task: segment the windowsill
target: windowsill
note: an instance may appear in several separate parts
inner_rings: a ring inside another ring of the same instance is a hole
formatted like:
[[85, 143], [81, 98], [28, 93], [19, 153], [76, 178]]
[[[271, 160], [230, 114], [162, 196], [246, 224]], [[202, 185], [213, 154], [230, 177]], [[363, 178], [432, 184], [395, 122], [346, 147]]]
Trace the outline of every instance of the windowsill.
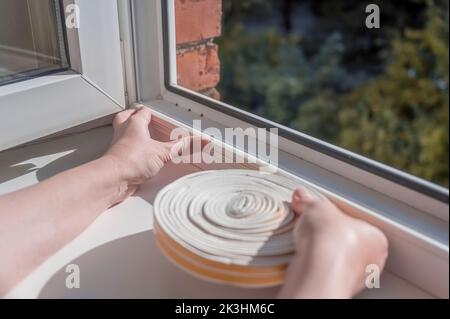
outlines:
[[[172, 265], [161, 253], [153, 240], [152, 227], [152, 203], [160, 188], [181, 176], [201, 169], [192, 165], [174, 165], [163, 169], [155, 179], [143, 185], [137, 194], [104, 213], [81, 234], [36, 269], [6, 296], [17, 298], [149, 298], [265, 298], [275, 297], [279, 288], [251, 289], [231, 287], [210, 283], [192, 276]], [[59, 172], [98, 157], [109, 143], [111, 131], [110, 127], [103, 127], [37, 144], [29, 145], [0, 153], [0, 195], [38, 182]], [[389, 271], [385, 271], [381, 279], [381, 288], [363, 292], [361, 298], [428, 298], [432, 296]], [[65, 266], [74, 262], [80, 266], [80, 289], [66, 289], [65, 284], [66, 273]]]

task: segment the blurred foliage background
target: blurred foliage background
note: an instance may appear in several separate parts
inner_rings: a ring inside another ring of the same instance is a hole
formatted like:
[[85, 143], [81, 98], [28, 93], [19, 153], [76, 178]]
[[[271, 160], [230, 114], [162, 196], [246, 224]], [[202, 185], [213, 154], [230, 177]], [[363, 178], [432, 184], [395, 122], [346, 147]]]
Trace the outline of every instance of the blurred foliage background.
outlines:
[[447, 187], [449, 182], [449, 112], [449, 24], [448, 1], [428, 0], [370, 1], [380, 6], [381, 29], [369, 29], [365, 28], [365, 2], [356, 0], [223, 0], [223, 35], [217, 40], [221, 62], [221, 81], [218, 88], [223, 101], [342, 147]]

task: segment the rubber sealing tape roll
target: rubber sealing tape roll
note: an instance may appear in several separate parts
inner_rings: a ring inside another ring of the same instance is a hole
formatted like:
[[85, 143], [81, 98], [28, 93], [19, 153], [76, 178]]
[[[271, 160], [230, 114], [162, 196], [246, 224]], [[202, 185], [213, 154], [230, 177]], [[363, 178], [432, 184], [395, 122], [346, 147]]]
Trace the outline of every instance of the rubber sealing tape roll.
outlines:
[[[294, 252], [294, 246], [292, 232], [296, 217], [290, 207], [292, 192], [299, 184], [281, 175], [262, 173], [256, 170], [225, 170], [203, 171], [185, 176], [168, 185], [159, 192], [154, 202], [154, 230], [157, 242], [164, 254], [181, 268], [195, 275], [211, 281], [241, 286], [254, 287], [274, 286], [283, 282], [285, 269]], [[311, 189], [311, 193], [322, 196]]]

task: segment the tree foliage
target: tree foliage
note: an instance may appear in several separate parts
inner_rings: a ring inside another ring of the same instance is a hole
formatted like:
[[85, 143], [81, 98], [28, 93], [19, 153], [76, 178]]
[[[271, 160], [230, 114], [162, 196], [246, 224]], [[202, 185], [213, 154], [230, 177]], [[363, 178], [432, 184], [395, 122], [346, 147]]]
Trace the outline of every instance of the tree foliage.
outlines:
[[[292, 0], [281, 1], [243, 0], [225, 0], [224, 33], [219, 42], [222, 71], [219, 89], [224, 101], [254, 113], [421, 177], [448, 187], [448, 133], [449, 86], [448, 17], [448, 3], [428, 0], [393, 1], [387, 6], [383, 0], [381, 7], [385, 19], [382, 23], [382, 29], [372, 32], [361, 28], [361, 19], [355, 19], [361, 12], [361, 1], [346, 1], [346, 7], [339, 1], [313, 1], [308, 4], [316, 13], [315, 33], [302, 34], [295, 31], [295, 21], [280, 22], [276, 19], [293, 19], [292, 14], [286, 14], [286, 6], [292, 8]], [[331, 15], [328, 10], [330, 6], [335, 9]], [[279, 16], [274, 14], [274, 10], [279, 10]]]
[[441, 12], [436, 8], [431, 8], [428, 13], [428, 22], [423, 30], [405, 30], [404, 34], [392, 42], [392, 57], [385, 74], [347, 94], [342, 99], [339, 109], [339, 123], [340, 127], [337, 142], [344, 147], [358, 152], [416, 175], [448, 186], [449, 108], [448, 73], [448, 27]]

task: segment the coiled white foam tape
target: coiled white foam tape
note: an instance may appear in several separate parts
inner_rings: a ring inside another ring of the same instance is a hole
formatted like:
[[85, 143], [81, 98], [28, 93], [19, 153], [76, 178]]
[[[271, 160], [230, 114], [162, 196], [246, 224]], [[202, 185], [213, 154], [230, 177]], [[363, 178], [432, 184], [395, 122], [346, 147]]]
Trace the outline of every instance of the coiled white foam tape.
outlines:
[[[204, 171], [185, 176], [163, 188], [157, 195], [154, 205], [154, 228], [157, 241], [163, 252], [176, 264], [195, 275], [214, 281], [243, 286], [269, 286], [282, 283], [285, 269], [294, 252], [292, 231], [296, 217], [290, 208], [291, 192], [300, 185], [285, 177], [275, 174], [268, 174], [250, 170], [233, 170]], [[311, 189], [311, 193], [322, 196]]]

